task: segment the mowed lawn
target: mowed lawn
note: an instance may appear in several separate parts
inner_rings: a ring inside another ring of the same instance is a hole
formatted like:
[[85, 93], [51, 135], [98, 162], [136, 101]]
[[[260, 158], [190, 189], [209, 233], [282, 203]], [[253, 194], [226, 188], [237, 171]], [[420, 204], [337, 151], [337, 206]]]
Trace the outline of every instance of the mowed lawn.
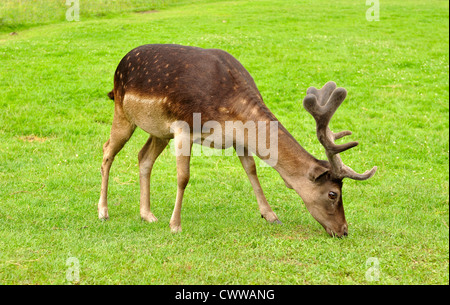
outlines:
[[[81, 2], [79, 22], [62, 21], [29, 28], [3, 28], [0, 37], [0, 284], [407, 284], [449, 284], [449, 104], [448, 1], [381, 1], [379, 21], [367, 21], [365, 1], [312, 1], [272, 0], [268, 1], [195, 1], [164, 6], [154, 13], [127, 13], [95, 18], [94, 14], [84, 18]], [[267, 105], [304, 148], [317, 157], [324, 159], [325, 154], [315, 135], [315, 121], [303, 108], [302, 101], [309, 86], [320, 87], [331, 79], [348, 90], [348, 96], [330, 123], [333, 131], [352, 130], [354, 134], [344, 141], [359, 140], [360, 146], [340, 154], [344, 162], [359, 172], [378, 166], [377, 174], [368, 181], [345, 180], [343, 191], [349, 237], [332, 239], [312, 217], [294, 191], [287, 189], [277, 172], [271, 168], [258, 166], [259, 177], [268, 201], [284, 225], [272, 225], [261, 219], [253, 190], [236, 156], [194, 156], [191, 161], [191, 179], [185, 194], [182, 212], [182, 233], [172, 234], [168, 226], [176, 195], [176, 160], [169, 148], [163, 152], [153, 168], [151, 191], [152, 211], [159, 220], [156, 224], [141, 222], [139, 214], [139, 176], [137, 155], [148, 136], [139, 129], [116, 158], [111, 170], [109, 194], [109, 221], [97, 219], [97, 204], [100, 193], [102, 146], [109, 136], [114, 106], [106, 95], [113, 87], [113, 74], [121, 58], [132, 48], [149, 43], [171, 43], [223, 49], [234, 55], [252, 74]]]

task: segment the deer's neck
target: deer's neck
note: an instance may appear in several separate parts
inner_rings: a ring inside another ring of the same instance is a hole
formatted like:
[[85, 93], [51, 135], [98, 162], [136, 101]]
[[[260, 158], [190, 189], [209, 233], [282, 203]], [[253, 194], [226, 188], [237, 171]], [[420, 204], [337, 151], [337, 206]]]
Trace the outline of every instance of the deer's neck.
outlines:
[[306, 177], [312, 165], [316, 163], [317, 159], [315, 158], [303, 148], [287, 130], [282, 126], [280, 126], [278, 132], [278, 158], [277, 163], [273, 166], [286, 182], [292, 186], [296, 186], [301, 178]]
[[[277, 171], [282, 177], [286, 183], [295, 188], [303, 183], [311, 169], [318, 161], [316, 158], [306, 151], [276, 118], [270, 112], [265, 118], [265, 125], [257, 124], [257, 131], [258, 139], [256, 149], [250, 149], [261, 159], [265, 161]], [[260, 149], [269, 147], [271, 149]], [[263, 144], [267, 145], [264, 148]]]
[[307, 178], [310, 171], [319, 161], [304, 149], [278, 120], [262, 101], [260, 97], [247, 98], [246, 103], [240, 103], [243, 107], [237, 111], [238, 115], [236, 119], [241, 121], [254, 123], [256, 128], [256, 142], [249, 137], [245, 139], [243, 146], [273, 167], [282, 177], [284, 181], [298, 191]]

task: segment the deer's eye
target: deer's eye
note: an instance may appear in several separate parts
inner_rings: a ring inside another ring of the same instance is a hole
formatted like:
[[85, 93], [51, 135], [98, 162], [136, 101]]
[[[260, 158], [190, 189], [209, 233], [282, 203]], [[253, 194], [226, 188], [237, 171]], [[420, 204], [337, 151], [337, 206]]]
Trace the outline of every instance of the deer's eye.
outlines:
[[334, 200], [337, 198], [337, 193], [330, 191], [328, 194], [329, 199]]

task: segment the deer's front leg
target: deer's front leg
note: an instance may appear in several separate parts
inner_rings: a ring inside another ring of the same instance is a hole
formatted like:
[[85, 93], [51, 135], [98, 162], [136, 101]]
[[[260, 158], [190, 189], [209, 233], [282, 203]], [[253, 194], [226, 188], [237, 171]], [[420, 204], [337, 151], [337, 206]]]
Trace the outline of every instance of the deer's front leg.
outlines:
[[[189, 181], [190, 175], [190, 156], [192, 145], [192, 141], [188, 150], [184, 149], [179, 154], [176, 159], [177, 169], [177, 192], [175, 205], [173, 213], [170, 222], [170, 228], [173, 233], [181, 232], [181, 216], [180, 216], [184, 191]], [[180, 144], [175, 136], [175, 142], [177, 146]]]
[[256, 171], [256, 167], [253, 156], [249, 155], [245, 149], [244, 156], [239, 156], [242, 165], [249, 179], [255, 193], [257, 200], [260, 212], [262, 217], [271, 223], [277, 223], [281, 224], [281, 222], [271, 208], [267, 201], [259, 182]]
[[140, 215], [142, 220], [150, 222], [156, 222], [157, 218], [153, 214], [150, 209], [150, 181], [152, 168], [155, 161], [168, 144], [168, 140], [161, 139], [154, 137], [150, 136], [146, 143], [139, 153], [138, 157], [139, 161], [140, 183]]

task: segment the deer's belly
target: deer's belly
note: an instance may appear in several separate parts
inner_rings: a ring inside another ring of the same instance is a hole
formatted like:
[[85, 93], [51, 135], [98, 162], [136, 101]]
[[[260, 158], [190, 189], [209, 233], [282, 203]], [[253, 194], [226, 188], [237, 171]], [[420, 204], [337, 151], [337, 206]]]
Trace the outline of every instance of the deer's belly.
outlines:
[[123, 109], [127, 117], [136, 125], [153, 136], [160, 138], [173, 138], [173, 131], [170, 129], [173, 122], [166, 114], [164, 110], [164, 104], [167, 103], [167, 99], [163, 98], [148, 98], [150, 97], [143, 98], [126, 92], [123, 102]]
[[247, 147], [250, 151], [254, 151], [257, 140], [257, 131], [255, 122], [225, 122], [209, 121], [201, 123], [201, 119], [194, 114], [192, 126], [182, 121], [171, 118], [166, 114], [166, 109], [171, 106], [170, 102], [167, 98], [151, 97], [144, 97], [129, 92], [125, 94], [123, 102], [123, 110], [130, 121], [151, 135], [160, 138], [174, 138], [174, 135], [180, 134], [183, 138], [188, 139], [194, 143], [213, 148], [220, 149], [224, 149], [235, 146], [238, 147]]

